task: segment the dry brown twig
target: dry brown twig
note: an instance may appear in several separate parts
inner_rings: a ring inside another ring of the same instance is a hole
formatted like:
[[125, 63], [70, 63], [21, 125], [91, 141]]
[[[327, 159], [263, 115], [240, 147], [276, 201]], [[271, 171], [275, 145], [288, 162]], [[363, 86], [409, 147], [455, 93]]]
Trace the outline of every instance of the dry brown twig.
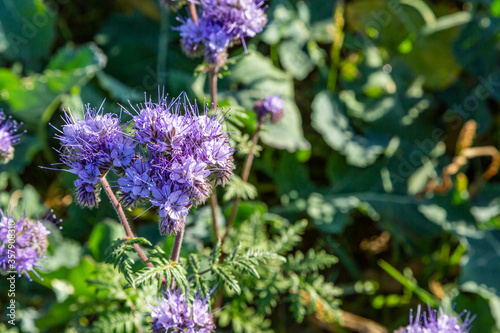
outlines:
[[442, 172], [442, 184], [437, 184], [436, 180], [430, 180], [424, 189], [423, 193], [433, 192], [442, 194], [447, 192], [453, 187], [453, 183], [451, 177], [459, 172], [462, 167], [468, 164], [469, 160], [474, 158], [487, 156], [491, 157], [491, 162], [487, 169], [480, 178], [474, 181], [469, 187], [469, 191], [472, 197], [476, 193], [484, 183], [498, 173], [500, 166], [500, 153], [496, 147], [491, 146], [475, 147], [471, 147], [477, 130], [477, 123], [473, 120], [469, 120], [464, 125], [457, 140], [456, 149], [456, 154], [451, 163], [444, 168]]

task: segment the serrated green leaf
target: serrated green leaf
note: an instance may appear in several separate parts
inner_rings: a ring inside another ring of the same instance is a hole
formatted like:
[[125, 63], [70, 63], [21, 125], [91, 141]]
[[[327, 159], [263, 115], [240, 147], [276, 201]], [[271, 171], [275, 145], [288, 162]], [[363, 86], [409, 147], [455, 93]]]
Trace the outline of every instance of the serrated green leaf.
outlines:
[[237, 281], [232, 273], [225, 268], [215, 266], [217, 267], [212, 267], [212, 272], [218, 279], [220, 281], [224, 283], [238, 294], [242, 293], [241, 292], [241, 289]]

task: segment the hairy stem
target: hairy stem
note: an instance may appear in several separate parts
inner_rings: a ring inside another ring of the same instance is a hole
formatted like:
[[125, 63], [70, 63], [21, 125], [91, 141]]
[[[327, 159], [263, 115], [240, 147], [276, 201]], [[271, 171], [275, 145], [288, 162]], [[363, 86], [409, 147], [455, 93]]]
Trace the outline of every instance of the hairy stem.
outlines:
[[[209, 72], [210, 84], [210, 90], [212, 105], [212, 113], [216, 112], [217, 106], [217, 70], [213, 69]], [[220, 239], [221, 237], [220, 231], [218, 226], [217, 215], [217, 206], [218, 208], [217, 200], [216, 189], [214, 186], [213, 192], [210, 199], [210, 203], [212, 215], [213, 225], [214, 231], [217, 238]]]
[[171, 257], [171, 261], [177, 262], [179, 259], [180, 251], [183, 239], [185, 226], [183, 224], [181, 228], [177, 233], [176, 232], [174, 243], [172, 250]]
[[[260, 131], [262, 127], [262, 121], [259, 120], [258, 126], [253, 136], [252, 140], [252, 144], [248, 155], [245, 161], [241, 179], [245, 184], [248, 180], [251, 168], [255, 154], [255, 148], [258, 142]], [[224, 235], [222, 239], [222, 244], [228, 235], [232, 225], [236, 217], [238, 207], [241, 201], [241, 197], [237, 197], [234, 202], [227, 224], [226, 230]]]
[[[126, 216], [121, 205], [117, 199], [108, 182], [104, 174], [101, 178], [101, 182], [107, 195], [111, 202], [125, 230], [127, 237], [132, 238], [136, 238], [133, 234], [129, 224]], [[148, 257], [144, 253], [138, 244], [133, 244], [134, 247], [140, 258], [146, 265], [150, 267], [154, 267], [152, 263], [148, 262]]]

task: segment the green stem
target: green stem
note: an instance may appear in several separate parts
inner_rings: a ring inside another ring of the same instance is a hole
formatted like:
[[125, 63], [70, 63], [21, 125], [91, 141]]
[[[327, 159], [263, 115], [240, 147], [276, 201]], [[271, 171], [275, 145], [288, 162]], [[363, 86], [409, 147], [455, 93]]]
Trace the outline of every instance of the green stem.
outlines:
[[[252, 144], [248, 155], [245, 161], [241, 179], [245, 184], [248, 180], [251, 168], [255, 154], [255, 148], [258, 142], [259, 135], [262, 127], [262, 121], [259, 120], [258, 126], [253, 136], [252, 140]], [[226, 230], [224, 235], [222, 239], [222, 243], [224, 242], [228, 235], [230, 231], [233, 222], [234, 222], [241, 199], [240, 197], [237, 197], [234, 202], [227, 224]]]

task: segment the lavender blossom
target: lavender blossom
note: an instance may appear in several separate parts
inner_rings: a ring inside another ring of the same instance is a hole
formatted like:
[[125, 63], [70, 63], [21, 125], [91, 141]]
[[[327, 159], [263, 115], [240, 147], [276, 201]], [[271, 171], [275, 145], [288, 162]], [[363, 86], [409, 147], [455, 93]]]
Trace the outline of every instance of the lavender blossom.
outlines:
[[154, 188], [152, 192], [154, 199], [150, 200], [152, 204], [159, 207], [159, 216], [161, 217], [160, 226], [160, 230], [161, 234], [170, 234], [173, 232], [177, 233], [181, 228], [185, 218], [191, 205], [189, 197], [181, 188], [170, 182], [168, 182], [160, 188]]
[[200, 298], [200, 291], [197, 292], [192, 302], [188, 300], [188, 292], [184, 294], [180, 289], [174, 290], [168, 290], [163, 293], [162, 299], [157, 299], [158, 306], [151, 306], [152, 310], [151, 315], [153, 319], [152, 326], [153, 333], [177, 332], [194, 333], [205, 333], [214, 332], [216, 328], [213, 321], [213, 312], [210, 311], [209, 295], [204, 298]]
[[198, 25], [196, 25], [192, 19], [179, 19], [182, 24], [176, 29], [180, 32], [181, 40], [181, 45], [183, 49], [188, 56], [200, 56], [204, 50], [205, 58], [206, 62], [212, 67], [219, 68], [224, 65], [228, 58], [227, 50], [231, 45], [238, 42], [242, 42], [246, 50], [245, 37], [255, 37], [257, 33], [261, 32], [267, 23], [267, 17], [264, 12], [265, 9], [263, 0], [201, 0], [201, 13], [198, 19]]
[[228, 134], [224, 130], [223, 124], [227, 117], [216, 109], [209, 109], [206, 104], [201, 112], [196, 104], [189, 103], [186, 93], [182, 93], [179, 97], [171, 100], [162, 97], [156, 104], [150, 100], [138, 106], [134, 114], [127, 112], [132, 116], [131, 133], [124, 133], [118, 117], [87, 107], [82, 118], [68, 112], [64, 116], [65, 124], [57, 137], [61, 142], [61, 161], [69, 167], [69, 171], [79, 177], [75, 182], [76, 190], [76, 200], [80, 205], [91, 208], [96, 207], [100, 201], [100, 181], [110, 170], [118, 176], [117, 184], [119, 201], [127, 208], [149, 202], [157, 208], [160, 221], [159, 229], [161, 234], [177, 233], [182, 227], [190, 208], [204, 202], [210, 196], [213, 187], [219, 184], [225, 185], [232, 175], [234, 169], [233, 158], [234, 149], [230, 146]]
[[120, 185], [121, 192], [119, 196], [121, 201], [126, 208], [142, 203], [146, 198], [150, 197], [150, 187], [151, 185], [150, 168], [149, 164], [141, 159], [138, 159], [125, 170], [125, 175], [118, 180], [118, 184]]
[[30, 272], [39, 277], [38, 273], [34, 270], [41, 268], [41, 263], [45, 257], [48, 245], [48, 236], [51, 232], [44, 223], [44, 221], [54, 222], [55, 216], [49, 214], [45, 219], [39, 220], [32, 220], [24, 216], [20, 219], [16, 221], [13, 216], [7, 215], [0, 209], [0, 264], [3, 270], [8, 271], [16, 270], [20, 277], [24, 273], [31, 281]]
[[284, 101], [280, 95], [275, 94], [266, 98], [262, 100], [257, 101], [254, 106], [254, 110], [256, 111], [258, 117], [262, 122], [270, 114], [271, 122], [275, 124], [279, 122], [283, 118], [284, 112]]
[[56, 136], [63, 146], [60, 152], [62, 163], [69, 167], [69, 172], [76, 174], [79, 178], [75, 183], [76, 189], [76, 200], [81, 206], [92, 208], [98, 206], [100, 190], [99, 181], [102, 176], [106, 174], [113, 165], [124, 167], [131, 162], [135, 147], [132, 142], [123, 136], [119, 118], [111, 114], [104, 114], [102, 108], [98, 109], [90, 108], [87, 104], [81, 119], [76, 113], [66, 112], [63, 118], [65, 124]]
[[[470, 312], [464, 311], [456, 317], [446, 313], [441, 307], [439, 310], [439, 315], [437, 310], [433, 310], [428, 305], [428, 313], [425, 312], [421, 313], [421, 307], [419, 304], [417, 311], [417, 313], [414, 320], [412, 310], [410, 312], [410, 324], [406, 327], [395, 331], [398, 333], [465, 333], [469, 332], [471, 324], [475, 316], [471, 317]], [[464, 315], [463, 323], [458, 322]]]
[[22, 124], [15, 121], [10, 117], [7, 118], [3, 112], [0, 112], [0, 164], [5, 164], [12, 160], [14, 156], [14, 148], [13, 146], [19, 143], [19, 137], [23, 134], [14, 134], [19, 128]]
[[264, 0], [201, 0], [204, 16], [220, 24], [227, 33], [232, 35], [234, 39], [243, 39], [246, 37], [254, 37], [263, 30], [263, 28], [267, 23], [267, 17], [264, 12]]
[[147, 100], [133, 116], [133, 132], [129, 135], [135, 137], [144, 154], [123, 171], [124, 175], [117, 181], [120, 186], [120, 200], [127, 207], [148, 199], [154, 207], [158, 207], [160, 220], [159, 230], [163, 234], [176, 233], [181, 229], [190, 208], [204, 202], [210, 196], [213, 186], [224, 184], [230, 179], [234, 166], [232, 162], [234, 149], [230, 146], [228, 136], [221, 125], [227, 117], [215, 110], [208, 116], [209, 108], [205, 105], [203, 112], [199, 111], [196, 104], [192, 105], [184, 93], [170, 101], [163, 97], [157, 104]]

